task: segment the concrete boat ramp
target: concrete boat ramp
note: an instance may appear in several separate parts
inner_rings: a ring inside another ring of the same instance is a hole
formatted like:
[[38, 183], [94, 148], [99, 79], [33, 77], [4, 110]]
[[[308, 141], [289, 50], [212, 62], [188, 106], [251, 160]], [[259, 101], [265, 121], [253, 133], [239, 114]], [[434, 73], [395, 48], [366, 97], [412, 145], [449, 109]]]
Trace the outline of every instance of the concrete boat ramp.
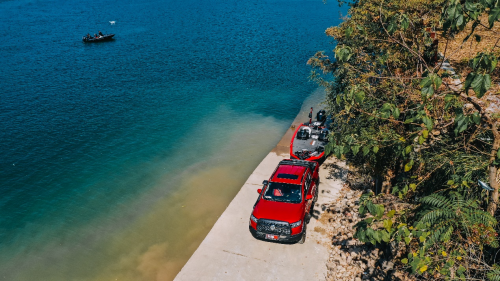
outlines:
[[[268, 179], [280, 161], [289, 158], [287, 149], [293, 130], [293, 125], [274, 150], [268, 154], [251, 175], [192, 256], [175, 278], [176, 281], [193, 280], [325, 280], [327, 269], [325, 264], [328, 258], [328, 247], [331, 238], [324, 232], [325, 226], [313, 216], [307, 228], [307, 236], [304, 244], [282, 244], [258, 240], [252, 237], [248, 228], [250, 215], [254, 204], [258, 196], [257, 189], [262, 188], [262, 181]], [[319, 216], [321, 211], [321, 204], [331, 202], [335, 199], [344, 182], [331, 176], [329, 171], [325, 168], [331, 160], [327, 160], [320, 168], [319, 198], [314, 213]]]

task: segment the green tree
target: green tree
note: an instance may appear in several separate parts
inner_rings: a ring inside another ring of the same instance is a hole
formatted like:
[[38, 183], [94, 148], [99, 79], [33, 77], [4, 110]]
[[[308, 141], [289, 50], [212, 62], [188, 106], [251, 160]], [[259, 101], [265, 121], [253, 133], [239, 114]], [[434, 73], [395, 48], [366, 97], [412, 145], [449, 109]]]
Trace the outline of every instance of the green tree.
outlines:
[[[441, 67], [447, 58], [457, 50], [448, 47], [459, 36], [464, 35], [464, 40], [459, 45], [474, 41], [479, 42], [482, 38], [477, 33], [478, 28], [492, 32], [499, 39], [499, 34], [492, 30], [500, 17], [500, 0], [355, 0], [345, 1], [350, 7], [347, 18], [338, 26], [326, 29], [326, 34], [335, 39], [336, 45], [333, 54], [318, 52], [308, 62], [314, 69], [311, 77], [327, 89], [326, 101], [333, 120], [333, 132], [326, 150], [341, 158], [347, 157], [353, 164], [368, 170], [377, 180], [377, 191], [393, 194], [419, 207], [405, 212], [404, 218], [391, 219], [391, 227], [374, 227], [376, 221], [389, 224], [388, 219], [365, 197], [359, 213], [367, 212], [374, 215], [358, 225], [357, 237], [365, 242], [382, 243], [396, 239], [403, 232], [411, 236], [414, 230], [424, 250], [417, 259], [409, 258], [405, 261], [412, 263], [413, 272], [419, 274], [426, 272], [433, 259], [426, 254], [424, 244], [428, 241], [437, 241], [443, 234], [446, 239], [454, 230], [461, 236], [451, 235], [451, 241], [444, 239], [436, 247], [449, 247], [466, 242], [469, 248], [497, 247], [495, 232], [496, 220], [480, 211], [486, 209], [492, 216], [496, 213], [499, 197], [497, 178], [500, 154], [500, 100], [495, 93], [498, 76], [498, 55], [497, 44], [476, 54], [461, 68], [464, 79]], [[465, 276], [465, 269], [451, 262], [441, 274], [449, 276]], [[480, 239], [469, 233], [468, 222], [486, 227], [480, 236], [487, 234], [490, 240]], [[492, 189], [489, 193], [476, 184], [479, 179], [488, 182]], [[441, 209], [454, 202], [468, 202], [461, 208]], [[419, 216], [416, 210], [428, 210], [427, 216]], [[438, 57], [437, 39], [444, 49]], [[462, 219], [456, 226], [452, 216], [457, 216]], [[392, 227], [392, 221], [400, 223], [400, 227]], [[411, 232], [407, 225], [413, 224]], [[431, 217], [439, 213], [443, 216]]]
[[[436, 0], [365, 0], [349, 2], [350, 7], [348, 17], [341, 25], [327, 29], [327, 35], [333, 37], [337, 44], [332, 59], [323, 52], [319, 52], [308, 62], [316, 69], [311, 76], [328, 90], [327, 100], [335, 125], [332, 141], [327, 150], [340, 157], [347, 156], [357, 163], [367, 165], [381, 184], [383, 193], [396, 193], [401, 197], [410, 197], [419, 193], [428, 194], [437, 190], [461, 185], [469, 188], [468, 193], [477, 195], [478, 187], [475, 183], [479, 179], [487, 181], [493, 189], [488, 209], [491, 214], [495, 212], [498, 202], [498, 185], [496, 181], [500, 143], [499, 122], [498, 118], [500, 102], [489, 90], [492, 85], [491, 74], [496, 70], [497, 58], [493, 50], [486, 50], [471, 59], [469, 73], [463, 84], [448, 72], [441, 69], [442, 59], [437, 64], [433, 59], [437, 50], [430, 30], [437, 30], [440, 34], [441, 44], [447, 45], [460, 32], [470, 32], [465, 40], [472, 40], [475, 28], [480, 25], [491, 28], [500, 16], [499, 1], [487, 0], [476, 1]], [[481, 14], [488, 18], [488, 26], [480, 22]], [[333, 74], [334, 80], [327, 80], [322, 73]], [[443, 55], [445, 59], [453, 50], [446, 49]], [[446, 184], [450, 179], [457, 183], [451, 186]], [[473, 27], [464, 31], [467, 25]]]

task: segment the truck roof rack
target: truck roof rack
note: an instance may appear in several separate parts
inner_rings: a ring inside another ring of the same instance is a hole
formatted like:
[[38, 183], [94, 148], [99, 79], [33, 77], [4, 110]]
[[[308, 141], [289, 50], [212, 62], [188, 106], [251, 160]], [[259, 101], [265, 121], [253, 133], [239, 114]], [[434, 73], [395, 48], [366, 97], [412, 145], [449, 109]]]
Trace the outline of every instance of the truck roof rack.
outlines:
[[313, 171], [317, 164], [317, 162], [311, 161], [302, 160], [292, 159], [285, 159], [279, 162], [280, 165], [287, 165], [302, 166], [308, 168], [312, 169]]

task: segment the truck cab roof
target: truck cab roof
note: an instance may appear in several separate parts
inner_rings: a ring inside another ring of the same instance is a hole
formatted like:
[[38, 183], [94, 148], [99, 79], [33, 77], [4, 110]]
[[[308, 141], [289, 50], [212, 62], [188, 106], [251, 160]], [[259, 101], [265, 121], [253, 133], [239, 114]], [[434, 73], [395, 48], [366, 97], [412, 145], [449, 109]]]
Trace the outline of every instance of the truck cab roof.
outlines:
[[271, 180], [273, 182], [279, 182], [283, 183], [296, 184], [300, 185], [302, 181], [302, 178], [307, 168], [302, 166], [284, 165], [280, 165], [275, 172]]
[[279, 164], [276, 170], [272, 176], [271, 179], [272, 182], [278, 182], [283, 183], [296, 184], [301, 185], [304, 176], [307, 169], [310, 168], [312, 172], [318, 163], [300, 160], [286, 160], [282, 160]]

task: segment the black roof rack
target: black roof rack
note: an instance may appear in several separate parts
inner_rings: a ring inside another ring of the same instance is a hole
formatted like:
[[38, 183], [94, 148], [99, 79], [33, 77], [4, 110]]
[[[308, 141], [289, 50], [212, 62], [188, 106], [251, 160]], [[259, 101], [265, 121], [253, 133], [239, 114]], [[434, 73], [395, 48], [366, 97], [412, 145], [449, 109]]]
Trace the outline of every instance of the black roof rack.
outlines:
[[317, 162], [311, 161], [302, 160], [292, 159], [285, 159], [279, 162], [280, 165], [289, 165], [302, 166], [308, 168], [312, 169], [313, 171], [317, 164]]

